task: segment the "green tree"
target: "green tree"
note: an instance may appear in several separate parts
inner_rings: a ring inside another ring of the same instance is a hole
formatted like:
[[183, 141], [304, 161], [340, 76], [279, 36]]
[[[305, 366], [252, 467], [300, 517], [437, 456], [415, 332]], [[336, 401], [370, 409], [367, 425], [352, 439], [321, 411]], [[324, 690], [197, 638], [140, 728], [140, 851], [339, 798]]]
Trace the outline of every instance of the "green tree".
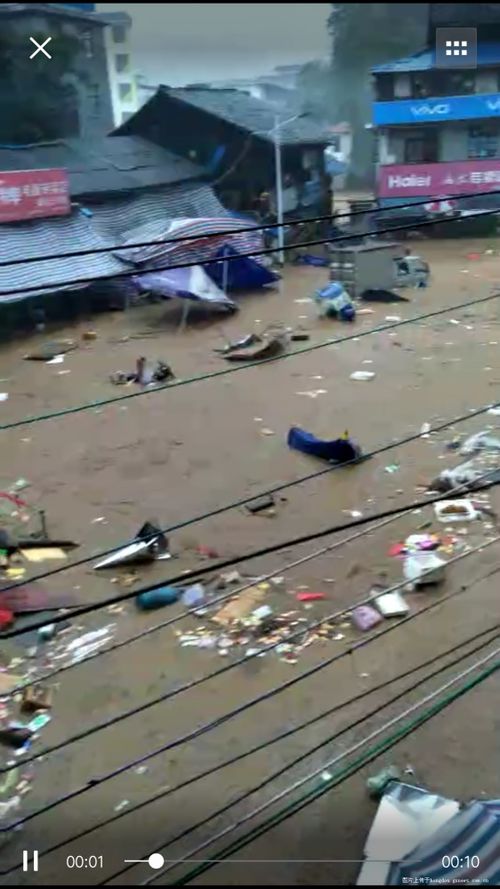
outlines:
[[[52, 57], [50, 62], [40, 53], [33, 59], [29, 60], [29, 47], [28, 38], [7, 26], [0, 35], [0, 141], [4, 143], [23, 144], [54, 139], [78, 134], [78, 97], [73, 86], [65, 81], [72, 69], [80, 51], [79, 40], [61, 34], [53, 36], [49, 49]], [[32, 34], [42, 44], [46, 35]]]
[[352, 178], [354, 184], [367, 184], [373, 169], [373, 136], [365, 127], [371, 120], [371, 103], [373, 99], [370, 70], [373, 66], [419, 50], [425, 45], [426, 38], [429, 4], [409, 3], [402, 4], [378, 3], [346, 3], [332, 5], [328, 26], [332, 39], [331, 80], [329, 98], [336, 121], [349, 121], [353, 131]]

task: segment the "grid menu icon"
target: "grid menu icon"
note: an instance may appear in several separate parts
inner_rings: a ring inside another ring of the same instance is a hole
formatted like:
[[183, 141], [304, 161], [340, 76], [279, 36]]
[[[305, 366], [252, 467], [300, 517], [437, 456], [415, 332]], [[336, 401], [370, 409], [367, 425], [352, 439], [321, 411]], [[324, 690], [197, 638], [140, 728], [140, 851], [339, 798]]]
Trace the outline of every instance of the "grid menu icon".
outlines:
[[436, 68], [475, 68], [477, 64], [477, 32], [475, 28], [436, 28]]

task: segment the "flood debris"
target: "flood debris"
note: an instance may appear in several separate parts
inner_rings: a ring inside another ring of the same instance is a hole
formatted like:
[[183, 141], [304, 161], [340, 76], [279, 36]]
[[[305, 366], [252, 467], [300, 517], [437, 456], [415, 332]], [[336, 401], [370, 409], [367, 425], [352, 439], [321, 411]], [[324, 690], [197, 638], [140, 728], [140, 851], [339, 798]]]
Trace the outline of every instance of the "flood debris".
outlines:
[[444, 522], [452, 522], [471, 521], [478, 518], [478, 513], [470, 500], [461, 499], [459, 500], [447, 500], [435, 503], [434, 508], [435, 514], [439, 521]]
[[269, 510], [275, 507], [276, 503], [275, 499], [273, 495], [264, 495], [257, 498], [246, 504], [245, 508], [248, 512], [252, 514], [256, 514], [265, 510]]
[[24, 360], [42, 361], [47, 363], [58, 357], [78, 348], [77, 342], [70, 339], [61, 340], [48, 342], [36, 347], [30, 352], [24, 356]]
[[52, 705], [52, 693], [51, 689], [43, 685], [33, 685], [22, 690], [21, 712], [26, 713], [32, 713], [37, 711], [50, 709]]
[[95, 571], [123, 565], [152, 562], [156, 560], [163, 560], [171, 558], [169, 550], [168, 540], [162, 530], [154, 522], [148, 521], [138, 530], [134, 542], [123, 547], [101, 560], [93, 566]]
[[294, 426], [289, 430], [287, 442], [289, 447], [320, 459], [337, 464], [344, 464], [351, 463], [361, 460], [363, 456], [360, 446], [350, 438], [349, 432], [345, 431], [339, 438], [330, 441], [326, 441], [318, 438], [311, 433]]
[[262, 360], [274, 357], [283, 353], [286, 349], [290, 340], [290, 332], [285, 328], [278, 330], [267, 331], [260, 335], [254, 334], [250, 334], [238, 343], [233, 344], [229, 344], [219, 353], [228, 361], [234, 362]]
[[398, 780], [401, 776], [401, 770], [395, 765], [391, 765], [384, 768], [374, 775], [370, 776], [366, 782], [366, 787], [370, 796], [375, 799], [380, 799], [384, 792], [387, 786], [391, 781]]
[[181, 596], [182, 590], [176, 586], [164, 585], [137, 595], [135, 600], [138, 608], [141, 610], [151, 610], [178, 602]]
[[350, 374], [350, 379], [354, 381], [372, 381], [376, 377], [376, 373], [371, 371], [356, 371]]
[[314, 300], [318, 308], [318, 316], [321, 318], [331, 318], [346, 322], [353, 322], [356, 317], [356, 310], [353, 301], [340, 282], [331, 281], [324, 287], [316, 291], [314, 295]]
[[162, 360], [157, 360], [153, 367], [150, 366], [146, 357], [142, 356], [137, 358], [135, 371], [131, 372], [118, 371], [111, 374], [109, 378], [114, 385], [124, 385], [134, 383], [144, 387], [158, 383], [164, 383], [169, 381], [175, 379], [175, 375], [169, 364]]
[[380, 613], [374, 609], [371, 605], [367, 604], [356, 606], [351, 613], [351, 620], [356, 628], [365, 631], [371, 629], [380, 623], [383, 619]]
[[404, 561], [403, 572], [405, 577], [408, 581], [408, 589], [418, 588], [423, 586], [440, 584], [444, 581], [445, 577], [446, 562], [441, 558], [432, 552], [419, 552], [408, 556]]

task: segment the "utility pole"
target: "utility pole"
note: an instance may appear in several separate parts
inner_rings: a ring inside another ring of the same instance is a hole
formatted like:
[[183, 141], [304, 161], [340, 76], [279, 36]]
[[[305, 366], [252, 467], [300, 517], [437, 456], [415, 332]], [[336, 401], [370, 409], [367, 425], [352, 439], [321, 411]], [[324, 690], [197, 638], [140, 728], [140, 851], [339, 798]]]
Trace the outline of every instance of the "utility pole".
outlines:
[[276, 202], [278, 229], [278, 243], [279, 249], [278, 256], [280, 265], [284, 266], [285, 260], [284, 245], [283, 208], [283, 193], [282, 170], [282, 157], [280, 133], [280, 123], [278, 115], [275, 116], [274, 139], [275, 167], [275, 180]]

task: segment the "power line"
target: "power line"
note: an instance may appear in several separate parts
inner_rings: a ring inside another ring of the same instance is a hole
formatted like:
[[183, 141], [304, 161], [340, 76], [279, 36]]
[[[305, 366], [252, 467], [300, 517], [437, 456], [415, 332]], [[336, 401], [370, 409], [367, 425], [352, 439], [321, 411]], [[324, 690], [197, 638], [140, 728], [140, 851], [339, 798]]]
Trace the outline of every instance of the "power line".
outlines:
[[[132, 806], [77, 833], [45, 849], [39, 850], [39, 857], [46, 856], [82, 838], [154, 803], [215, 773], [298, 733], [324, 719], [382, 690], [395, 682], [402, 680], [484, 636], [489, 635], [500, 628], [500, 623], [484, 630], [402, 673], [395, 674], [390, 678], [326, 710], [309, 719], [209, 768]], [[423, 684], [481, 650], [498, 638], [498, 633], [491, 638], [423, 677], [399, 693], [336, 732], [310, 749], [296, 757], [265, 778], [259, 785], [255, 786], [196, 824], [187, 829], [169, 841], [168, 846], [178, 841], [262, 789], [305, 759], [403, 697]], [[17, 871], [22, 865], [18, 864], [0, 871], [1, 877]], [[106, 883], [129, 871], [133, 865], [124, 868], [107, 879]], [[162, 846], [147, 853], [142, 857], [147, 857], [163, 848]]]
[[[266, 581], [282, 573], [343, 546], [366, 535], [374, 532], [399, 519], [399, 514], [382, 522], [366, 528], [359, 532], [304, 556], [266, 574], [259, 576], [259, 583]], [[44, 682], [88, 661], [126, 646], [170, 625], [173, 619], [153, 626], [104, 649], [99, 649], [83, 660], [76, 661], [55, 669], [36, 678], [36, 682]], [[255, 584], [255, 579], [252, 580], [211, 601], [211, 606], [226, 601], [244, 591]], [[32, 679], [8, 692], [3, 696], [7, 698], [12, 697], [33, 684]]]
[[[63, 795], [24, 817], [0, 829], [0, 834], [15, 828], [64, 803], [78, 797], [94, 787], [99, 786], [111, 779], [167, 751], [184, 744], [215, 729], [259, 703], [269, 699], [326, 668], [336, 661], [342, 659], [405, 624], [438, 607], [466, 590], [467, 586], [461, 585], [460, 588], [394, 623], [373, 635], [362, 639], [350, 647], [323, 661], [313, 667], [241, 705], [233, 710], [162, 746], [120, 766], [108, 773], [97, 778], [93, 778], [84, 785]], [[464, 553], [460, 554], [449, 561], [449, 565], [468, 557], [500, 541], [500, 536]], [[20, 762], [19, 767], [68, 745], [62, 742]], [[347, 613], [355, 606], [350, 607], [323, 618], [319, 621], [310, 625], [309, 629], [327, 620], [335, 619]], [[102, 724], [77, 737], [73, 736], [70, 741], [80, 740], [84, 737], [107, 726]], [[186, 688], [182, 687], [164, 696], [154, 703], [159, 703], [175, 696]], [[393, 592], [407, 584], [406, 580], [387, 589], [386, 592]], [[209, 679], [234, 667], [237, 663], [217, 670]], [[11, 771], [15, 766], [0, 769], [0, 773]], [[155, 704], [151, 703], [138, 709], [142, 711]], [[371, 602], [370, 597], [356, 605]], [[276, 646], [271, 645], [266, 651], [270, 650]], [[289, 640], [298, 634], [291, 634]]]
[[[66, 259], [112, 252], [120, 252], [147, 247], [165, 246], [201, 240], [208, 241], [219, 237], [255, 233], [282, 228], [290, 228], [322, 222], [335, 221], [346, 218], [350, 218], [372, 214], [372, 215], [403, 210], [410, 210], [430, 203], [429, 198], [404, 204], [357, 210], [343, 213], [333, 213], [303, 218], [295, 218], [288, 221], [262, 224], [234, 229], [223, 229], [203, 235], [198, 234], [178, 237], [121, 244], [96, 248], [91, 248], [47, 255], [0, 261], [0, 268], [32, 263], [44, 262], [57, 259]], [[500, 194], [498, 190], [469, 194], [449, 195], [439, 199], [443, 200], [463, 201], [469, 199]], [[438, 221], [442, 223], [451, 220], [446, 218], [440, 217]], [[356, 237], [363, 236], [359, 232]]]
[[[186, 616], [196, 613], [196, 607], [175, 618], [170, 618], [103, 649], [96, 651], [82, 661], [75, 661], [55, 669], [37, 677], [36, 682], [44, 682], [93, 659], [108, 654], [139, 640], [171, 625]], [[317, 550], [263, 575], [259, 576], [259, 582], [267, 581], [280, 574], [352, 542], [367, 534], [371, 534], [399, 519], [401, 515], [397, 514], [387, 519], [365, 528], [361, 531], [339, 541], [328, 545]], [[211, 602], [212, 606], [224, 602], [249, 588], [256, 581], [252, 580], [216, 598]], [[12, 697], [21, 692], [33, 683], [32, 679], [16, 687], [5, 695], [5, 697]], [[469, 484], [465, 483], [456, 486], [448, 492], [448, 496], [455, 495], [462, 491], [467, 490]], [[487, 476], [491, 473], [485, 473], [483, 479]]]
[[[194, 569], [187, 574], [183, 573], [127, 593], [120, 594], [98, 602], [72, 608], [70, 614], [72, 619], [131, 599], [142, 593], [150, 592], [159, 588], [167, 583], [171, 585], [191, 583], [194, 579], [198, 579], [208, 573], [215, 572], [294, 546], [298, 546], [329, 535], [407, 512], [449, 499], [449, 492], [444, 495], [439, 495], [382, 511], [370, 516], [366, 516], [293, 538], [214, 563], [210, 566]], [[46, 620], [30, 624], [29, 628], [15, 628], [0, 634], [0, 641], [34, 631], [46, 625]], [[66, 613], [53, 616], [50, 623], [55, 624], [68, 620], [67, 608]], [[171, 620], [175, 622], [200, 609], [196, 606]], [[2, 588], [2, 594], [10, 589], [22, 587], [22, 583]], [[485, 488], [496, 487], [500, 481], [492, 481], [482, 486]], [[496, 475], [496, 469], [486, 473], [478, 479]]]
[[[332, 767], [342, 760], [351, 755], [384, 732], [449, 688], [500, 653], [500, 647], [455, 676], [431, 693], [373, 731], [368, 735], [305, 776], [297, 780], [292, 784], [246, 814], [242, 816], [232, 824], [222, 829], [219, 833], [200, 844], [186, 855], [186, 858], [194, 858], [196, 854], [252, 819], [259, 814], [321, 774], [324, 770]], [[183, 859], [179, 859], [144, 881], [143, 885], [148, 885], [167, 873], [181, 863]], [[496, 662], [495, 669], [500, 668], [500, 661]]]
[[[394, 746], [401, 740], [411, 734], [419, 727], [459, 698], [494, 674], [500, 667], [500, 660], [433, 706], [421, 716], [369, 751], [368, 755], [356, 760], [339, 773], [326, 780], [319, 787], [313, 788], [301, 797], [234, 842], [217, 854], [217, 861], [225, 859], [315, 800], [356, 773], [366, 765]], [[484, 663], [498, 652], [492, 652], [488, 657], [483, 659], [428, 696], [385, 726], [383, 730], [429, 700]], [[172, 885], [185, 885], [218, 863], [212, 859], [205, 861]], [[375, 733], [372, 734], [335, 759], [331, 763], [323, 765], [322, 771], [334, 762], [353, 752], [373, 737]], [[143, 881], [140, 885], [148, 885], [158, 879], [170, 868], [165, 868]]]
[[62, 417], [89, 410], [93, 410], [139, 397], [157, 393], [198, 382], [215, 379], [255, 367], [259, 367], [299, 355], [306, 354], [328, 346], [334, 346], [383, 332], [473, 306], [483, 304], [499, 298], [500, 292], [485, 297], [468, 301], [445, 308], [425, 313], [406, 319], [381, 325], [337, 338], [325, 340], [315, 344], [298, 348], [275, 356], [222, 369], [173, 381], [156, 387], [143, 389], [123, 395], [81, 404], [76, 406], [0, 424], [0, 431], [8, 430], [43, 421]]
[[[275, 494], [295, 486], [320, 477], [328, 473], [356, 464], [360, 460], [354, 460], [344, 464], [335, 464], [289, 482], [283, 483], [261, 492], [233, 502], [165, 528], [161, 529], [161, 533], [167, 534], [199, 522], [219, 515], [232, 509], [241, 507], [251, 502], [258, 497]], [[30, 583], [44, 579], [114, 553], [126, 546], [137, 542], [134, 538], [125, 542], [74, 561], [35, 575], [29, 579]], [[467, 413], [432, 428], [429, 433], [438, 432], [487, 412], [496, 405], [490, 404], [476, 410], [471, 410]], [[379, 447], [364, 455], [365, 460], [416, 440], [422, 436], [419, 432]], [[13, 583], [4, 587], [2, 592], [7, 592], [23, 585], [19, 583]], [[207, 567], [206, 572], [213, 569]], [[0, 640], [4, 635], [0, 633]]]
[[[38, 851], [40, 856], [45, 856], [102, 828], [188, 786], [273, 745], [297, 733], [353, 704], [382, 690], [395, 682], [406, 678], [484, 636], [489, 635], [500, 628], [500, 623], [482, 631], [404, 672], [394, 675], [389, 679], [346, 700], [287, 730], [187, 779], [179, 784], [165, 790], [76, 834], [46, 849]], [[294, 759], [266, 778], [262, 783], [248, 791], [224, 807], [170, 841], [169, 845], [193, 831], [260, 790], [269, 783], [326, 745], [400, 699], [420, 685], [481, 650], [497, 638], [498, 634], [427, 675], [392, 698], [343, 728], [314, 747]], [[15, 865], [8, 869], [0, 871], [0, 875], [5, 876], [19, 869], [20, 865]], [[113, 879], [131, 869], [127, 867], [108, 879]]]
[[[191, 268], [200, 264], [200, 259], [191, 261], [160, 266], [140, 270], [136, 269], [104, 275], [76, 278], [65, 282], [40, 284], [35, 287], [37, 293], [44, 291], [56, 291], [63, 288], [112, 280], [126, 279], [140, 274], [145, 271], [166, 271], [183, 268]], [[300, 242], [292, 245], [284, 245], [283, 250], [288, 250], [322, 245], [328, 243], [337, 243], [356, 239], [382, 235], [400, 231], [415, 230], [442, 223], [442, 219], [433, 219], [379, 229], [375, 229], [360, 233], [355, 233]], [[276, 246], [228, 256], [223, 259], [208, 259], [203, 261], [203, 265], [223, 262], [227, 262], [277, 253]], [[0, 291], [0, 297], [33, 293], [33, 285], [26, 287]], [[500, 213], [499, 209], [479, 211], [476, 215], [481, 217], [495, 215]], [[454, 217], [448, 221], [455, 223], [464, 221], [463, 217]]]

